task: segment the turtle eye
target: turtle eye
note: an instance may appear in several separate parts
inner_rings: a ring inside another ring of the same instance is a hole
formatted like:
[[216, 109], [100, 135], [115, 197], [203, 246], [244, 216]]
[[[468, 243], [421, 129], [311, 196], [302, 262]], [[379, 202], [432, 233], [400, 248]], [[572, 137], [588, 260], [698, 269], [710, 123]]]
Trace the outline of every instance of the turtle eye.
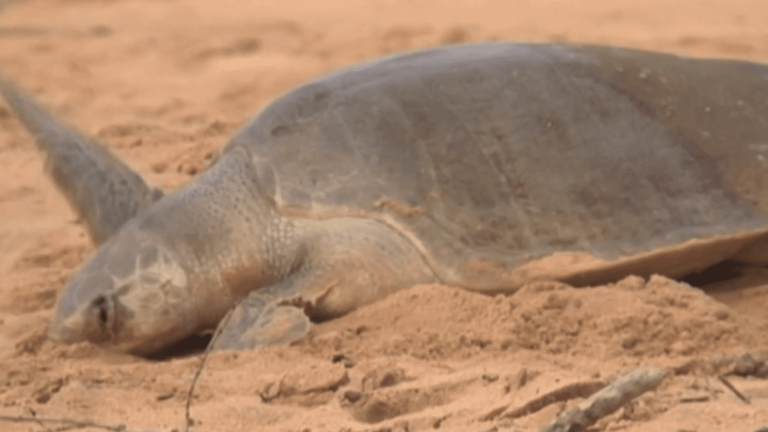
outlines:
[[109, 319], [109, 313], [108, 300], [103, 296], [99, 296], [94, 299], [92, 303], [92, 307], [98, 312], [98, 318], [100, 323], [102, 327], [106, 327], [108, 323]]

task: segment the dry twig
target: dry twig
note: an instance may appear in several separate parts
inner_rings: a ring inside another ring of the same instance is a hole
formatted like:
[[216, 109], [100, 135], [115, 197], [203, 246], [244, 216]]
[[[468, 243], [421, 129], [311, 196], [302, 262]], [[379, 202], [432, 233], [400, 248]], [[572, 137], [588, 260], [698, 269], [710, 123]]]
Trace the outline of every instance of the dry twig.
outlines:
[[190, 427], [194, 422], [190, 414], [191, 405], [196, 385], [203, 370], [214, 345], [221, 333], [228, 323], [231, 316], [237, 304], [231, 308], [223, 318], [213, 335], [203, 354], [200, 365], [195, 374], [191, 383], [189, 390], [185, 408], [185, 427], [184, 432], [188, 432]]
[[[50, 428], [41, 421], [38, 420], [37, 422], [40, 426], [42, 428], [47, 432], [52, 432]], [[37, 414], [36, 413], [33, 409], [29, 408], [26, 409], [30, 412], [30, 416], [32, 417], [36, 417]]]
[[505, 419], [515, 419], [538, 411], [554, 403], [565, 401], [576, 398], [585, 398], [595, 393], [607, 384], [602, 381], [588, 381], [568, 384], [536, 397], [526, 402], [520, 406], [510, 409], [510, 404], [507, 403], [494, 408], [479, 418], [480, 421], [488, 421], [498, 417]]
[[719, 375], [718, 378], [720, 382], [737, 396], [741, 400], [746, 404], [751, 404], [750, 400], [731, 383], [724, 375]]
[[33, 415], [22, 415], [16, 416], [4, 415], [0, 415], [0, 421], [19, 422], [31, 422], [40, 424], [49, 423], [62, 424], [75, 427], [92, 427], [117, 432], [129, 432], [124, 425], [112, 425], [100, 423], [89, 420], [83, 420], [64, 418], [56, 418], [40, 417]]
[[666, 375], [666, 370], [655, 368], [641, 368], [624, 375], [612, 383], [588, 398], [578, 405], [565, 411], [539, 432], [575, 432], [580, 431], [593, 424], [599, 419], [613, 412], [645, 392], [655, 389], [662, 381]]

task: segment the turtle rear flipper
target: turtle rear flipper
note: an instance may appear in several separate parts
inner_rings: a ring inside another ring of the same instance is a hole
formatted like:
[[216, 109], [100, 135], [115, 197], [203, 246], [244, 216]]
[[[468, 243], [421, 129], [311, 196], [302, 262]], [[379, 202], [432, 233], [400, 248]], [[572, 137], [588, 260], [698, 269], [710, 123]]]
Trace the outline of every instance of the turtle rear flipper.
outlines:
[[149, 187], [139, 175], [101, 144], [68, 126], [36, 103], [33, 99], [11, 84], [0, 78], [0, 94], [28, 130], [35, 136], [37, 145], [47, 155], [46, 168], [75, 211], [86, 223], [89, 234], [97, 245], [107, 240], [128, 220], [163, 196], [162, 191]]

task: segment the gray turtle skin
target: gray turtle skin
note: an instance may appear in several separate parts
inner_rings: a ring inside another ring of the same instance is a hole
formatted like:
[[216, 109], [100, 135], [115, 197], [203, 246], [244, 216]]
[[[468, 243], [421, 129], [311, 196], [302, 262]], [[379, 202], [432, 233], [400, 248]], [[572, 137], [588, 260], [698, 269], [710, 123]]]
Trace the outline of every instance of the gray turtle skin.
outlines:
[[400, 55], [352, 67], [300, 87], [277, 99], [235, 134], [213, 165], [189, 184], [169, 194], [156, 190], [103, 146], [64, 124], [7, 81], [0, 83], [0, 92], [47, 155], [48, 171], [84, 221], [98, 248], [60, 294], [49, 334], [52, 339], [68, 343], [86, 340], [128, 353], [149, 354], [193, 334], [216, 327], [230, 308], [236, 307], [216, 342], [218, 349], [240, 349], [293, 341], [305, 335], [313, 321], [336, 317], [418, 283], [438, 282], [486, 293], [508, 293], [533, 280], [559, 280], [578, 285], [605, 283], [630, 274], [681, 276], [729, 259], [761, 264], [767, 261], [765, 233], [768, 229], [768, 77], [768, 66], [732, 60], [702, 60], [628, 49], [572, 44], [485, 43], [445, 47]]

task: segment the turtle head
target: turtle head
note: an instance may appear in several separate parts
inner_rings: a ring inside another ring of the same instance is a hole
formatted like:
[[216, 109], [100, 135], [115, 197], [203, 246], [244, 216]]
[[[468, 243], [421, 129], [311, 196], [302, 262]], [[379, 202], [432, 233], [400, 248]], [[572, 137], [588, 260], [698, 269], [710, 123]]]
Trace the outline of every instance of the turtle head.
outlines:
[[196, 330], [195, 314], [190, 309], [189, 294], [190, 288], [186, 272], [177, 258], [169, 249], [141, 237], [137, 230], [128, 229], [122, 231], [105, 243], [65, 287], [58, 299], [54, 316], [48, 336], [55, 341], [65, 343], [88, 341], [115, 350], [137, 354], [149, 354], [166, 345], [187, 336]]
[[[192, 285], [179, 257], [187, 238], [193, 238], [200, 226], [192, 224], [192, 233], [172, 215], [185, 217], [199, 205], [184, 196], [172, 198], [165, 197], [162, 191], [151, 186], [124, 161], [96, 140], [68, 125], [14, 85], [0, 77], [0, 96], [34, 137], [38, 147], [45, 153], [47, 170], [85, 226], [99, 249], [60, 294], [49, 333], [52, 339], [67, 343], [87, 340], [118, 350], [140, 354], [149, 353], [194, 332], [204, 318], [210, 326], [227, 306], [212, 307], [210, 298], [197, 295], [198, 303], [189, 302]], [[220, 177], [228, 179], [225, 167], [219, 170]], [[170, 232], [177, 232], [177, 237], [169, 240]], [[208, 237], [199, 243], [207, 245]], [[213, 225], [220, 228], [218, 220]], [[151, 226], [141, 226], [140, 221]]]

